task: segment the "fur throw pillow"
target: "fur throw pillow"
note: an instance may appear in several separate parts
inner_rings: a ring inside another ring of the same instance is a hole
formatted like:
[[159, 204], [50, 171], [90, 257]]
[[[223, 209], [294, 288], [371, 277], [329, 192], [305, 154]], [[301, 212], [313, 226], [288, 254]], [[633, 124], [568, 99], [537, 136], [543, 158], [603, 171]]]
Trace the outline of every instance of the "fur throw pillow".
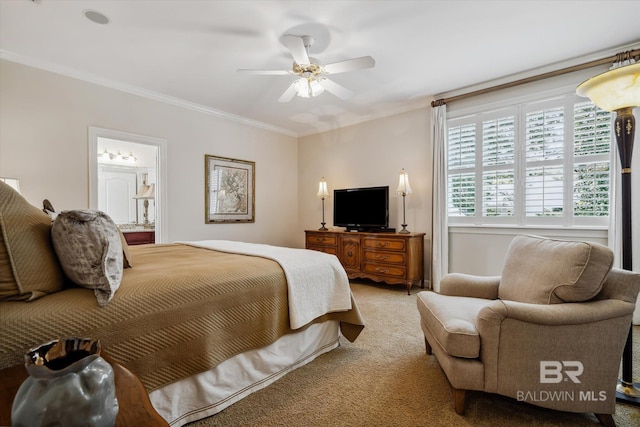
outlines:
[[83, 210], [69, 210], [60, 212], [52, 224], [51, 235], [54, 248], [64, 272], [75, 284], [94, 290], [99, 305], [104, 306], [110, 301], [118, 288], [122, 279], [123, 271], [123, 250], [120, 236], [117, 226], [106, 213], [95, 210], [81, 209]]

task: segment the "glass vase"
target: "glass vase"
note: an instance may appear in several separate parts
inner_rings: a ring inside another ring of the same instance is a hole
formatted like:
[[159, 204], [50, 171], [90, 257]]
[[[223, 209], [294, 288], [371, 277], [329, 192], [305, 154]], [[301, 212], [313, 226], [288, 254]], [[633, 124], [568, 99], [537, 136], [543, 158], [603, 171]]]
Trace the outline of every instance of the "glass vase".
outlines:
[[25, 355], [25, 365], [29, 376], [21, 385], [15, 397], [12, 409], [12, 423], [14, 427], [34, 427], [59, 425], [67, 427], [83, 426], [90, 427], [114, 427], [118, 410], [118, 404], [116, 396], [113, 369], [100, 355], [101, 346], [98, 340], [83, 338], [66, 338], [49, 342], [29, 350]]

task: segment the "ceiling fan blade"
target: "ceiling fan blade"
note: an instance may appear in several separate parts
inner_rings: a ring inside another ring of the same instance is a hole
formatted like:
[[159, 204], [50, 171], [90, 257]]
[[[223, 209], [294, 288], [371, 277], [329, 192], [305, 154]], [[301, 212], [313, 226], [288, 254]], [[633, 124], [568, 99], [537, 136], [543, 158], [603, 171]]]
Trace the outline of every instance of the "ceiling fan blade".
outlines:
[[370, 56], [366, 56], [328, 64], [323, 66], [325, 72], [329, 74], [334, 74], [351, 71], [362, 69], [371, 68], [375, 66], [375, 60]]
[[236, 71], [244, 74], [263, 75], [284, 75], [293, 74], [292, 71], [284, 70], [271, 70], [251, 69], [239, 69]]
[[352, 90], [347, 89], [340, 85], [326, 78], [323, 78], [316, 81], [326, 90], [339, 98], [344, 100], [350, 98], [353, 94]]
[[280, 97], [278, 100], [280, 103], [289, 102], [297, 93], [296, 86], [296, 82], [293, 82], [287, 89]]
[[295, 62], [299, 65], [308, 65], [310, 62], [307, 51], [304, 45], [303, 37], [288, 35], [284, 35], [282, 39], [284, 43], [290, 51]]

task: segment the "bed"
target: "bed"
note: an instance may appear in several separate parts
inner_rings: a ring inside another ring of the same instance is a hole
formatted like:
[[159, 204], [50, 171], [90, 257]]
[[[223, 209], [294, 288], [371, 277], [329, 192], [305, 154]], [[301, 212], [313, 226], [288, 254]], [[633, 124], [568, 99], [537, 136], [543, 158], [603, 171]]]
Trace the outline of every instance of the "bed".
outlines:
[[[266, 386], [292, 370], [337, 347], [341, 336], [353, 341], [365, 326], [348, 286], [346, 275], [333, 256], [313, 251], [229, 242], [212, 241], [133, 246], [125, 249], [132, 267], [123, 269], [121, 282], [108, 303], [98, 306], [95, 290], [77, 286], [64, 279], [62, 289], [43, 291], [29, 301], [16, 301], [2, 292], [7, 274], [13, 273], [15, 280], [20, 272], [21, 251], [15, 249], [29, 238], [24, 229], [12, 237], [12, 218], [24, 218], [24, 212], [13, 212], [17, 197], [13, 194], [6, 198], [7, 189], [0, 186], [0, 328], [0, 368], [23, 362], [23, 355], [29, 348], [55, 338], [74, 336], [99, 338], [105, 352], [134, 372], [146, 387], [155, 408], [172, 426], [179, 426], [216, 413], [253, 392]], [[23, 267], [41, 261], [47, 253], [42, 251], [25, 261]], [[28, 218], [37, 217], [37, 228], [31, 223], [29, 230], [40, 229], [42, 222], [37, 212], [29, 209]], [[40, 281], [47, 268], [37, 268]], [[330, 271], [323, 275], [317, 274], [317, 269]]]

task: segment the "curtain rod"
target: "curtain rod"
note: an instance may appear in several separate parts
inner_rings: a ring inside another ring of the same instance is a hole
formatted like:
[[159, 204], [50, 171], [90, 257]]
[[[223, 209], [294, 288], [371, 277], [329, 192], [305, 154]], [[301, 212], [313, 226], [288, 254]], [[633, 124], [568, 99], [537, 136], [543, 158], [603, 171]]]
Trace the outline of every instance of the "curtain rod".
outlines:
[[640, 57], [640, 49], [635, 49], [597, 60], [592, 61], [533, 76], [494, 86], [446, 98], [442, 98], [431, 102], [431, 106], [435, 107], [447, 104], [451, 102], [460, 100], [492, 92], [517, 86], [577, 71], [609, 63], [620, 62], [625, 59]]

